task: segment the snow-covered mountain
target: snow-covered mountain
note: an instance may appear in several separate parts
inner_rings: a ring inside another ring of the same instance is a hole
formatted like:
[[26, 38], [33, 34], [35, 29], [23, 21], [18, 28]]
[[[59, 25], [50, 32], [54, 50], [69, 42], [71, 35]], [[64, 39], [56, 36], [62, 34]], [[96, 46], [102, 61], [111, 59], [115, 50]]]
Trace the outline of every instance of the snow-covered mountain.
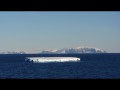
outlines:
[[26, 52], [22, 51], [13, 51], [9, 52], [11, 51], [5, 52], [0, 51], [0, 54], [26, 54]]
[[60, 54], [64, 53], [62, 54], [66, 53], [64, 54], [77, 53], [106, 53], [106, 51], [98, 49], [98, 48], [84, 47], [80, 47], [76, 48], [68, 48], [55, 50], [48, 50], [40, 52], [43, 54], [48, 54], [48, 53], [52, 54], [50, 53], [56, 54]]
[[35, 52], [31, 53], [33, 52], [19, 51], [12, 51], [4, 52], [0, 51], [0, 54], [66, 54], [79, 53], [106, 53], [106, 51], [96, 48], [86, 47], [79, 47], [77, 48], [67, 48], [52, 50], [45, 50], [40, 52], [36, 51], [38, 52]]

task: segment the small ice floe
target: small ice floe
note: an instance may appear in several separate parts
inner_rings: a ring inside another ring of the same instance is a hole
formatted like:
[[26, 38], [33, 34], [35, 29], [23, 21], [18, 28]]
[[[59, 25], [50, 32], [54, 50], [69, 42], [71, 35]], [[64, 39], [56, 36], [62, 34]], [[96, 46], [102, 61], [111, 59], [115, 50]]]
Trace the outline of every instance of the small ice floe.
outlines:
[[76, 62], [80, 61], [80, 58], [74, 57], [26, 57], [25, 61], [26, 59], [26, 61], [30, 61], [38, 63], [42, 63], [53, 62]]

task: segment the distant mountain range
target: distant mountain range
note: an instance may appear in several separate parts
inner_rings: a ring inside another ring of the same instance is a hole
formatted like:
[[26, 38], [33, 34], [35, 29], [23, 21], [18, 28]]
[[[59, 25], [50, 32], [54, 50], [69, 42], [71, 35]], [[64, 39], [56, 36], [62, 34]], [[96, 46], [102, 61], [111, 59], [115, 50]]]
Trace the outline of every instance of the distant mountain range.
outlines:
[[26, 52], [22, 51], [14, 51], [10, 52], [11, 51], [7, 52], [0, 52], [0, 54], [28, 54]]
[[[82, 53], [108, 53], [105, 51], [97, 48], [85, 47], [79, 47], [77, 48], [68, 48], [53, 50], [45, 50], [38, 53], [38, 52], [35, 54], [69, 54]], [[11, 52], [0, 52], [0, 54], [30, 54], [28, 52], [22, 51], [15, 51]]]
[[45, 54], [63, 54], [61, 53], [65, 54], [76, 53], [106, 53], [106, 51], [95, 48], [85, 47], [79, 47], [77, 48], [68, 48], [55, 50], [49, 50], [43, 51], [40, 53]]

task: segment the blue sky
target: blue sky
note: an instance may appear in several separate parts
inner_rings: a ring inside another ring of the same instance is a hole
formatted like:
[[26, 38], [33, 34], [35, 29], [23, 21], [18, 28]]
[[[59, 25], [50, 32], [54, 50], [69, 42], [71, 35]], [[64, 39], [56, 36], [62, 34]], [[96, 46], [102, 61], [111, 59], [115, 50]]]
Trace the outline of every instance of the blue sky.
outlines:
[[109, 52], [119, 52], [120, 54], [120, 12], [114, 11], [109, 11], [111, 12], [105, 11], [62, 11], [13, 11], [0, 11], [0, 51], [32, 51], [52, 49], [68, 48], [82, 46], [94, 47], [99, 48], [105, 50]]

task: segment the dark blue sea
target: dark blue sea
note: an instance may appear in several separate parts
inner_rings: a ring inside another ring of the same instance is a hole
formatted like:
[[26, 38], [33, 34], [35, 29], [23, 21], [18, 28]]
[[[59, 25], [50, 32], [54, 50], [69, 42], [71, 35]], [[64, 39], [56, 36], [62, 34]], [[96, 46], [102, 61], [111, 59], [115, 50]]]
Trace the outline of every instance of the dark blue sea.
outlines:
[[[118, 53], [113, 53], [115, 54], [109, 53], [106, 53], [102, 54], [3, 54], [0, 55], [0, 79], [116, 79], [120, 78], [120, 54]], [[63, 57], [77, 57], [81, 59], [81, 61], [79, 62], [62, 62], [44, 63], [38, 63], [26, 62], [25, 59], [27, 57], [58, 57], [56, 56]]]

